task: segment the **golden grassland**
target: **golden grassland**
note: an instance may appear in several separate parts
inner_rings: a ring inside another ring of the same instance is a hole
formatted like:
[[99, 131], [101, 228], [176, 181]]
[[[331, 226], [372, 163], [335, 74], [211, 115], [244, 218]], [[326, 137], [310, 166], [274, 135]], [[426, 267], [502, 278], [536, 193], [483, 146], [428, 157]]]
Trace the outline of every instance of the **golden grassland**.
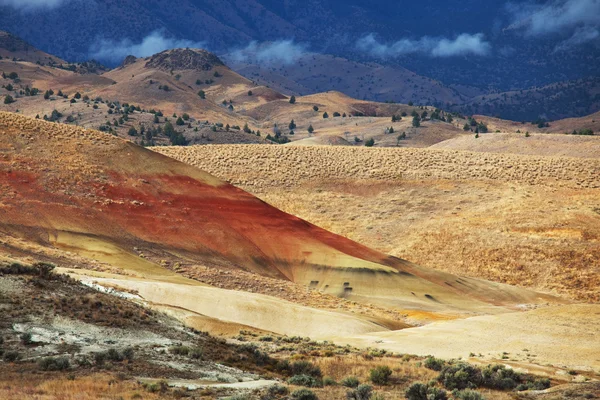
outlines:
[[155, 399], [162, 398], [161, 393], [150, 393], [145, 390], [136, 382], [129, 380], [119, 380], [107, 373], [100, 373], [88, 376], [76, 378], [67, 374], [51, 378], [29, 374], [25, 375], [13, 373], [3, 377], [0, 381], [0, 398], [7, 400], [48, 400], [52, 399], [71, 400], [114, 399]]
[[231, 145], [157, 148], [159, 152], [196, 166], [247, 190], [273, 205], [327, 229], [377, 249], [428, 267], [556, 293], [578, 300], [599, 301], [600, 278], [600, 160], [499, 154], [423, 149], [386, 149]]

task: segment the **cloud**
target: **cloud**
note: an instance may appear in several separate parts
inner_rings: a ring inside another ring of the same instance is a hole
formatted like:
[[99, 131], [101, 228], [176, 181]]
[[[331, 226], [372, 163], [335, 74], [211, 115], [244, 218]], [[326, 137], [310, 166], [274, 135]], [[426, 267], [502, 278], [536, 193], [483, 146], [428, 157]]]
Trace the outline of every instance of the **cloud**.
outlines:
[[471, 34], [463, 33], [452, 39], [429, 37], [426, 36], [419, 39], [412, 39], [404, 38], [392, 43], [380, 43], [372, 33], [359, 39], [356, 43], [357, 48], [362, 51], [380, 58], [386, 58], [399, 56], [416, 53], [420, 53], [428, 55], [432, 57], [447, 57], [467, 55], [474, 55], [483, 56], [489, 54], [491, 50], [491, 44], [484, 39], [484, 35], [480, 33], [476, 34]]
[[600, 38], [600, 31], [598, 28], [590, 27], [581, 27], [576, 30], [570, 38], [560, 43], [555, 47], [554, 52], [567, 51], [581, 44], [589, 42]]
[[600, 0], [550, 0], [544, 4], [540, 4], [531, 2], [507, 4], [507, 10], [512, 15], [513, 23], [508, 29], [521, 31], [527, 37], [531, 38], [555, 35], [569, 38], [557, 44], [554, 51], [565, 51], [582, 44], [598, 40], [600, 36]]
[[307, 45], [296, 43], [290, 39], [285, 40], [279, 40], [272, 42], [267, 42], [259, 43], [254, 41], [244, 48], [230, 51], [225, 57], [235, 62], [259, 63], [264, 64], [281, 64], [288, 65], [295, 62], [307, 53]]
[[56, 8], [71, 0], [0, 0], [0, 6], [6, 6], [11, 7], [17, 10], [26, 12], [31, 11]]
[[90, 57], [102, 61], [113, 63], [121, 62], [126, 56], [131, 55], [138, 57], [147, 57], [162, 51], [175, 48], [200, 48], [205, 47], [205, 43], [192, 41], [183, 39], [176, 39], [167, 37], [160, 31], [154, 31], [138, 42], [134, 42], [129, 39], [123, 39], [119, 41], [115, 41], [106, 39], [100, 39], [91, 46], [89, 52]]
[[538, 36], [559, 33], [563, 33], [584, 27], [594, 27], [598, 28], [600, 25], [600, 0], [552, 0], [544, 4], [540, 4], [528, 2], [524, 3], [509, 3], [507, 6], [508, 12], [512, 14], [514, 25], [511, 27], [521, 29], [529, 36]]

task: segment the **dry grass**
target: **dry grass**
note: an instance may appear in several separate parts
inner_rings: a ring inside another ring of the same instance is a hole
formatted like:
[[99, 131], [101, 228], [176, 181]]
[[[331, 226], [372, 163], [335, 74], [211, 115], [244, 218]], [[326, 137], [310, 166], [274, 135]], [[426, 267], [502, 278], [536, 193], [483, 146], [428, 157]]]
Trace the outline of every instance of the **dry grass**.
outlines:
[[0, 398], [7, 400], [49, 400], [54, 399], [67, 400], [120, 399], [153, 399], [164, 398], [164, 396], [147, 392], [138, 384], [130, 380], [120, 381], [107, 374], [98, 374], [71, 379], [66, 376], [59, 376], [48, 379], [42, 376], [13, 374], [9, 374], [0, 380]]
[[558, 134], [532, 134], [527, 138], [524, 133], [488, 133], [476, 138], [472, 135], [464, 135], [432, 145], [432, 147], [438, 149], [461, 150], [481, 152], [522, 154], [552, 156], [559, 156], [589, 158], [600, 158], [600, 137]]
[[578, 300], [599, 301], [600, 270], [600, 161], [560, 157], [542, 157], [418, 149], [385, 149], [267, 146], [197, 146], [188, 148], [160, 148], [162, 153], [194, 165], [247, 190], [273, 205], [327, 229], [377, 249], [428, 267], [561, 294]]

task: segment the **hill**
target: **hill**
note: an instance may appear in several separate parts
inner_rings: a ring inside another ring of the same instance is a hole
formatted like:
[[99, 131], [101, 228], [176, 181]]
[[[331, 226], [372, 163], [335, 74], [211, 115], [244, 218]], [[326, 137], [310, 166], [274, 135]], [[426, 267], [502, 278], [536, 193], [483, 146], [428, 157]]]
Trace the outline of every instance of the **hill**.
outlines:
[[0, 57], [42, 64], [66, 64], [65, 61], [57, 57], [44, 52], [36, 48], [20, 38], [8, 32], [0, 30]]
[[162, 148], [158, 151], [201, 168], [249, 191], [267, 202], [335, 232], [395, 256], [405, 257], [431, 268], [542, 290], [549, 290], [579, 300], [598, 301], [597, 287], [600, 277], [597, 270], [600, 203], [598, 199], [600, 163], [598, 159], [484, 153], [431, 149], [282, 146], [241, 146], [195, 146], [187, 148]]
[[267, 63], [263, 64], [241, 59], [227, 54], [223, 56], [233, 70], [261, 84], [266, 85], [286, 94], [305, 95], [328, 91], [339, 91], [355, 98], [381, 102], [392, 101], [401, 103], [432, 104], [462, 103], [465, 98], [459, 92], [444, 85], [440, 82], [417, 74], [399, 66], [394, 67], [372, 62], [361, 62], [326, 54], [308, 53], [298, 58], [294, 63], [274, 65]]
[[[143, 59], [130, 56], [117, 68], [107, 71], [95, 62], [76, 64], [41, 63], [5, 58], [0, 60], [2, 75], [0, 94], [13, 100], [1, 102], [0, 109], [26, 115], [110, 132], [143, 145], [255, 143], [286, 143], [290, 141], [305, 145], [323, 144], [361, 146], [372, 139], [376, 147], [426, 147], [473, 132], [521, 132], [561, 133], [590, 129], [598, 132], [600, 121], [594, 115], [551, 122], [537, 121], [532, 125], [480, 115], [469, 116], [428, 106], [387, 102], [383, 103], [356, 99], [335, 90], [291, 98], [267, 86], [261, 85], [260, 77], [250, 80], [233, 71], [216, 55], [201, 49], [180, 48], [164, 51]], [[372, 79], [371, 83], [395, 89], [387, 83], [392, 79], [400, 91], [412, 99], [417, 93], [428, 96], [420, 100], [431, 102], [444, 98], [449, 103], [464, 97], [453, 90], [447, 90], [438, 82], [416, 76], [404, 70], [405, 80], [394, 80], [389, 68], [370, 63], [351, 63], [347, 60], [312, 54], [298, 65], [288, 80], [299, 82], [306, 68], [310, 70], [345, 71], [341, 76], [351, 83]], [[15, 38], [26, 51], [34, 52], [33, 47]], [[270, 73], [288, 73], [281, 69], [269, 68]], [[413, 122], [413, 115], [418, 115], [418, 127]]]
[[166, 260], [168, 265], [182, 267], [184, 273], [193, 274], [194, 265], [240, 270], [316, 288], [324, 293], [388, 307], [418, 308], [440, 313], [501, 312], [518, 304], [554, 301], [551, 297], [524, 290], [473, 279], [465, 286], [445, 283], [458, 278], [388, 256], [331, 233], [276, 209], [251, 195], [195, 168], [105, 134], [2, 113], [2, 145], [4, 149], [2, 207], [0, 218], [5, 232], [39, 243], [106, 260], [129, 260], [130, 265], [118, 265], [141, 273], [168, 276], [159, 262]]
[[466, 135], [454, 138], [435, 144], [431, 148], [441, 149], [462, 150], [480, 152], [503, 153], [569, 157], [600, 158], [600, 139], [596, 136], [563, 135], [535, 133], [527, 137], [522, 133], [490, 133], [480, 136], [477, 140], [471, 135]]
[[600, 79], [596, 75], [575, 80], [557, 82], [535, 87], [496, 93], [488, 93], [474, 97], [463, 104], [457, 105], [449, 108], [469, 114], [475, 114], [498, 115], [505, 119], [520, 121], [531, 121], [540, 118], [551, 121], [576, 116], [583, 116], [598, 112], [600, 105]]

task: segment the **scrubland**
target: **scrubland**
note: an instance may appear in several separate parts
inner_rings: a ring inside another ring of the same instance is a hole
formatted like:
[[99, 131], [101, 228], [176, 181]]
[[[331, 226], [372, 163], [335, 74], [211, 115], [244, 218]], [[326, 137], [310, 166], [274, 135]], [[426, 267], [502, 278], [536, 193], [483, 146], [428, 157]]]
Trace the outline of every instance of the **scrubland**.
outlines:
[[371, 247], [428, 267], [564, 295], [577, 300], [598, 301], [600, 246], [600, 161], [592, 159], [497, 154], [425, 149], [387, 149], [229, 145], [161, 148], [157, 151], [198, 167], [247, 190], [276, 207]]

